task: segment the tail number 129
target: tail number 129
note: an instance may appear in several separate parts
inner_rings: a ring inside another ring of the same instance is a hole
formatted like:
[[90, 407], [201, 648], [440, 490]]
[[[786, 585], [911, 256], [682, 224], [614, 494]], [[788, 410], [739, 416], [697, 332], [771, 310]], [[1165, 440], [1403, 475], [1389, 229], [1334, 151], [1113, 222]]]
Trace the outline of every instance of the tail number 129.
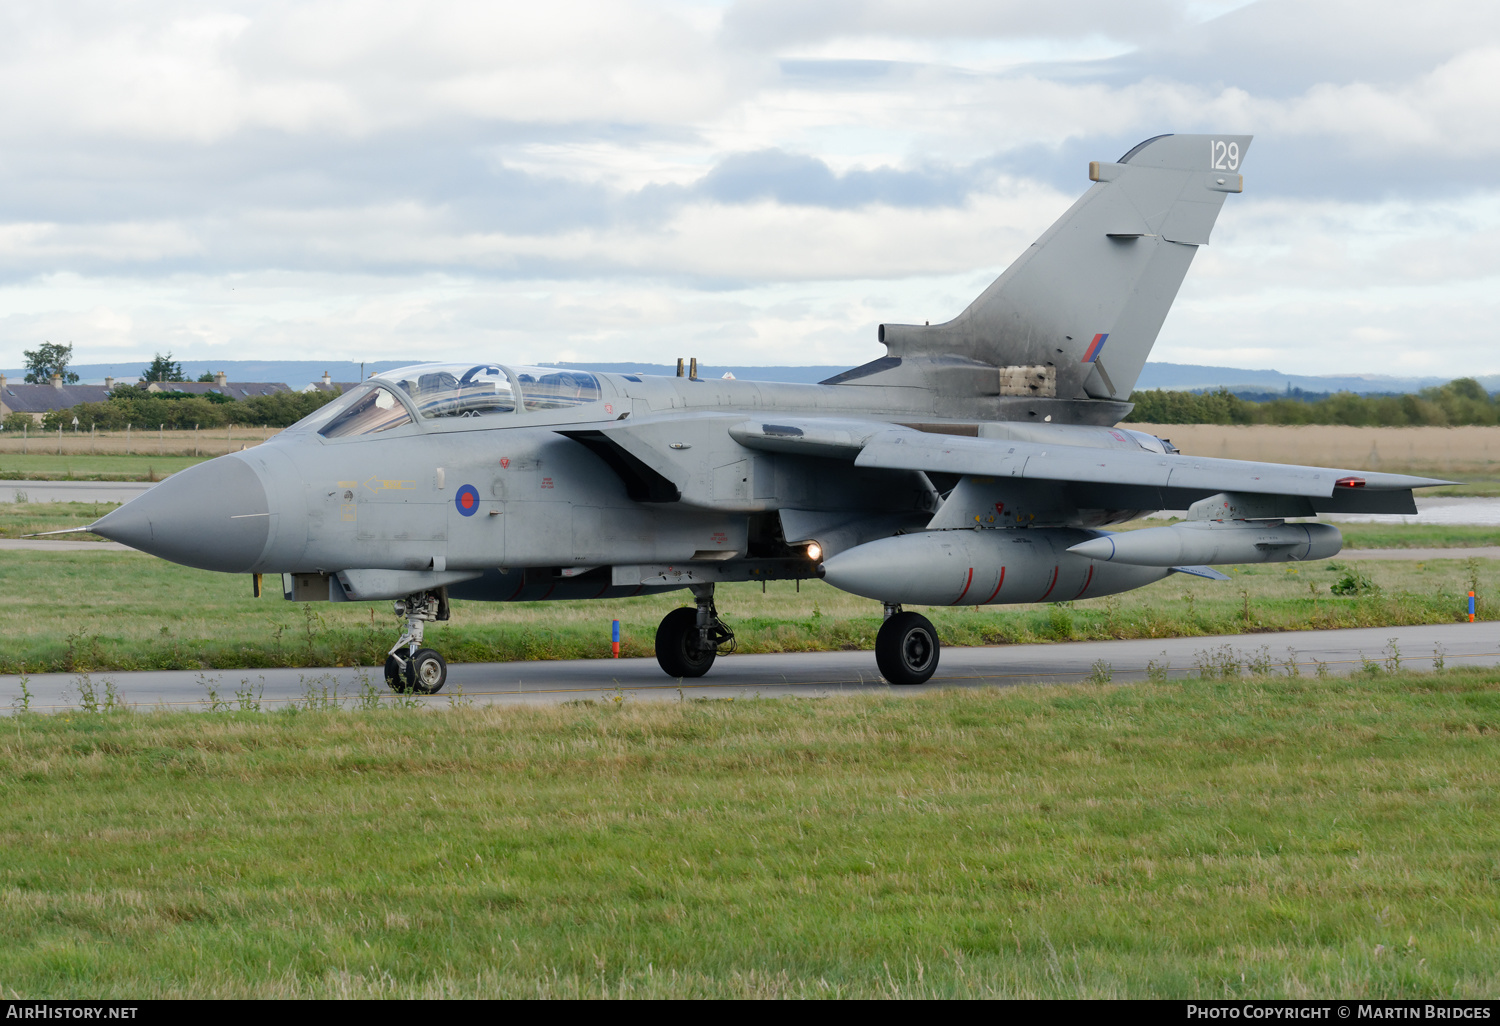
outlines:
[[1220, 140], [1211, 140], [1210, 144], [1211, 154], [1210, 167], [1215, 170], [1237, 170], [1240, 159], [1240, 149], [1237, 142], [1227, 142]]

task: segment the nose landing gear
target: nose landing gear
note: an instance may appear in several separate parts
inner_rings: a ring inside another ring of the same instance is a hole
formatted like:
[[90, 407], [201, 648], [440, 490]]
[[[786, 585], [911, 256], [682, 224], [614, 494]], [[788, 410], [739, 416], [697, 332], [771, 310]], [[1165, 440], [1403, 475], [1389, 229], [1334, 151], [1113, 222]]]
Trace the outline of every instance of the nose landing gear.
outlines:
[[430, 592], [420, 592], [395, 601], [395, 614], [405, 620], [403, 633], [388, 655], [384, 669], [385, 680], [391, 689], [399, 693], [434, 694], [442, 688], [446, 680], [446, 662], [436, 650], [422, 647], [425, 623], [446, 618], [446, 603], [441, 595]]
[[734, 645], [734, 633], [718, 616], [713, 599], [714, 585], [692, 585], [697, 608], [680, 608], [672, 611], [661, 621], [655, 638], [655, 649], [659, 665], [670, 677], [693, 678], [702, 676], [711, 668], [720, 648], [727, 644], [731, 653]]

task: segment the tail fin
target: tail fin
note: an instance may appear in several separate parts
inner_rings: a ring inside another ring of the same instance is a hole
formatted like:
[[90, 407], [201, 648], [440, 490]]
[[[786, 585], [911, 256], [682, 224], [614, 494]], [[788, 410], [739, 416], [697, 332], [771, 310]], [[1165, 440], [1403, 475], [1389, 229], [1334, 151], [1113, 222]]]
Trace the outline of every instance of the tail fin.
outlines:
[[958, 317], [934, 326], [882, 324], [879, 334], [891, 357], [957, 357], [1000, 368], [998, 394], [1054, 395], [1060, 398], [1128, 399], [1198, 246], [1206, 243], [1227, 193], [1242, 191], [1240, 168], [1252, 137], [1225, 135], [1163, 135], [1142, 142], [1114, 163], [1090, 163], [1091, 188]]

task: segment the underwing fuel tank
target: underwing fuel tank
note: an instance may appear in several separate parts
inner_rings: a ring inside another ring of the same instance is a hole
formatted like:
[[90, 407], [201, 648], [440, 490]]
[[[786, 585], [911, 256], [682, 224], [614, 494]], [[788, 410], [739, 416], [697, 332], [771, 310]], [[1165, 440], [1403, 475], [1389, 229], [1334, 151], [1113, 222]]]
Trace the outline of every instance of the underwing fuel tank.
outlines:
[[1320, 524], [1285, 524], [1278, 521], [1234, 521], [1226, 522], [1196, 522], [1103, 535], [1071, 546], [1069, 552], [1108, 563], [1152, 567], [1170, 567], [1188, 564], [1252, 564], [1323, 559], [1337, 554], [1342, 548], [1342, 535], [1336, 527]]
[[975, 605], [1070, 601], [1127, 591], [1164, 578], [1171, 569], [1103, 563], [1071, 553], [1068, 548], [1097, 537], [1099, 532], [1076, 529], [1031, 528], [1027, 529], [930, 531], [884, 538], [843, 551], [823, 562], [823, 578], [837, 588], [888, 603], [931, 605]]

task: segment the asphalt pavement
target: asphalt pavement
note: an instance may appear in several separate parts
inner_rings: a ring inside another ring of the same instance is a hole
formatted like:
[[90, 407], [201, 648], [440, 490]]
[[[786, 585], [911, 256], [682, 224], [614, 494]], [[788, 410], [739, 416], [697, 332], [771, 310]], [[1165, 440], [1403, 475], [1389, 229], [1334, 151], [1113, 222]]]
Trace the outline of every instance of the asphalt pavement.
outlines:
[[[1117, 683], [1146, 680], [1154, 662], [1174, 677], [1197, 676], [1201, 664], [1261, 663], [1275, 672], [1317, 676], [1320, 665], [1332, 676], [1360, 672], [1369, 661], [1429, 671], [1438, 657], [1448, 666], [1500, 664], [1500, 624], [1490, 622], [1385, 628], [943, 649], [938, 674], [925, 686], [892, 688], [879, 678], [871, 651], [721, 656], [707, 676], [691, 682], [666, 678], [653, 659], [614, 659], [465, 664], [451, 665], [445, 690], [419, 701], [442, 708], [457, 700], [482, 704], [542, 704], [575, 701], [673, 701], [689, 698], [733, 698], [818, 697], [861, 692], [917, 693], [937, 687], [1001, 687], [1071, 683], [1104, 674]], [[79, 708], [81, 686], [91, 686], [102, 703], [107, 681], [123, 703], [138, 709], [208, 710], [213, 690], [221, 702], [236, 703], [235, 691], [253, 694], [265, 710], [338, 697], [350, 703], [362, 692], [361, 676], [388, 702], [380, 668], [325, 668], [302, 669], [118, 672], [37, 674], [28, 679], [33, 712]], [[0, 711], [13, 712], [22, 697], [18, 676], [0, 676]]]

